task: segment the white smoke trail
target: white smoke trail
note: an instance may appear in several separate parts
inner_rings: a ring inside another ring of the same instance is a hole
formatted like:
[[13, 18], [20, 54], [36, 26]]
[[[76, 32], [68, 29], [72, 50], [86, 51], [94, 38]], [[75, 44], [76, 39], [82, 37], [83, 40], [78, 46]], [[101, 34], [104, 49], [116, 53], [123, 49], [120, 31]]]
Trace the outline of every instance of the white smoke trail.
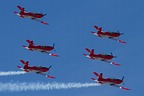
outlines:
[[16, 91], [14, 92], [19, 91], [32, 91], [47, 90], [62, 89], [66, 89], [77, 88], [92, 87], [96, 86], [100, 86], [100, 84], [96, 83], [58, 83], [54, 82], [52, 83], [0, 83], [0, 89], [1, 93], [3, 91]]
[[0, 76], [4, 76], [15, 75], [19, 75], [27, 73], [23, 71], [8, 71], [6, 72], [0, 72]]

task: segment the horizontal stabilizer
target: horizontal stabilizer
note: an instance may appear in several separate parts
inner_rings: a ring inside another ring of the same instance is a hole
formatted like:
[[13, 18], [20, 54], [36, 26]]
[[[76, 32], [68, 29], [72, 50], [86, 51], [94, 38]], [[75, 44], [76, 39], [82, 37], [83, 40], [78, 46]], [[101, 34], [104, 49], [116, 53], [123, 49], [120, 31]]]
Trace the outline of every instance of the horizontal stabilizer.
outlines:
[[99, 74], [95, 72], [92, 73], [95, 74], [98, 78], [99, 76]]
[[86, 48], [85, 49], [86, 51], [90, 53], [91, 52], [90, 49]]
[[23, 68], [21, 66], [17, 66], [19, 68]]
[[97, 80], [95, 78], [91, 78], [93, 80]]
[[94, 26], [95, 29], [98, 30], [99, 30], [99, 27], [98, 26]]

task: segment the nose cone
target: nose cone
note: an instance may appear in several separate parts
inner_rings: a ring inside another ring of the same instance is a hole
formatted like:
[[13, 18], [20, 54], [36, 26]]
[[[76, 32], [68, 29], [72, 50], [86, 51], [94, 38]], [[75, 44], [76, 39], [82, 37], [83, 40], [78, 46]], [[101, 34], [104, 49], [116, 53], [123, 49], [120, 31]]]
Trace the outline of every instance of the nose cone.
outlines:
[[50, 69], [48, 68], [44, 68], [42, 69], [44, 73], [45, 72], [46, 72]]
[[120, 84], [124, 81], [120, 80], [117, 80], [116, 83], [118, 84]]
[[54, 49], [52, 46], [48, 46], [47, 49], [48, 50], [50, 51]]

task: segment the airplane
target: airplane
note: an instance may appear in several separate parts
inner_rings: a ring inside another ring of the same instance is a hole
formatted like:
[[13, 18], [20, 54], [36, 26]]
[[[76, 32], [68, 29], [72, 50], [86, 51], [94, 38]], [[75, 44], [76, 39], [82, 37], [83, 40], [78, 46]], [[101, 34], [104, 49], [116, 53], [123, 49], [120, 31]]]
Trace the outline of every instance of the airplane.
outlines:
[[41, 20], [39, 19], [42, 18], [47, 14], [38, 13], [32, 12], [27, 12], [24, 10], [26, 9], [19, 6], [16, 7], [21, 11], [19, 12], [14, 12], [14, 13], [22, 18], [31, 18], [29, 19], [34, 20], [46, 25], [48, 25], [48, 23]]
[[49, 71], [52, 66], [48, 67], [50, 68], [38, 66], [29, 66], [29, 61], [26, 61], [26, 62], [22, 60], [19, 61], [23, 64], [24, 64], [24, 67], [18, 66], [17, 67], [22, 70], [26, 72], [33, 72], [37, 74], [45, 76], [49, 78], [54, 78], [56, 77], [44, 74], [44, 72], [45, 72]]
[[107, 32], [102, 31], [102, 27], [100, 27], [94, 26], [94, 28], [99, 32], [92, 32], [92, 34], [102, 38], [106, 38], [111, 39], [124, 44], [127, 43], [125, 41], [118, 39], [119, 37], [120, 36], [124, 34], [119, 32], [120, 31], [116, 32], [112, 32], [106, 31]]
[[46, 46], [38, 45], [36, 45], [32, 42], [34, 41], [29, 40], [25, 40], [29, 43], [29, 46], [27, 46], [23, 45], [23, 47], [29, 50], [34, 51], [39, 51], [43, 53], [47, 53], [51, 56], [59, 57], [58, 56], [57, 54], [49, 53], [51, 50], [54, 50], [55, 44], [52, 45], [54, 46], [48, 46], [44, 45]]
[[122, 79], [108, 78], [103, 78], [103, 73], [97, 74], [99, 73], [93, 72], [94, 75], [98, 77], [97, 81], [95, 78], [90, 78], [100, 84], [107, 84], [111, 86], [112, 86], [125, 90], [129, 90], [131, 89], [127, 88], [117, 85], [123, 83], [124, 77], [122, 77]]
[[119, 66], [121, 65], [114, 62], [109, 61], [112, 60], [112, 59], [117, 57], [115, 56], [113, 56], [112, 52], [110, 55], [106, 54], [96, 54], [94, 53], [94, 49], [91, 50], [87, 48], [85, 50], [90, 54], [82, 54], [85, 56], [93, 60], [98, 60], [106, 62], [117, 66]]

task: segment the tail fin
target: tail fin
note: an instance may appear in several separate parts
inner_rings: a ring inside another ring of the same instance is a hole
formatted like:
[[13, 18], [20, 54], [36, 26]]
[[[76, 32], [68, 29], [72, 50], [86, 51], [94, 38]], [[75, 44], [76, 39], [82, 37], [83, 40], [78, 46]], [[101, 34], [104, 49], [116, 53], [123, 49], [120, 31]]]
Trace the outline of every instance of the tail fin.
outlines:
[[85, 50], [91, 54], [94, 54], [94, 49], [91, 50], [87, 48]]
[[102, 75], [104, 74], [102, 73], [99, 74], [95, 72], [92, 73], [94, 74], [99, 78], [97, 79], [102, 79], [104, 77]]
[[26, 62], [22, 60], [20, 60], [21, 63], [25, 65], [29, 65], [29, 61], [26, 61]]
[[97, 34], [101, 34], [102, 32], [102, 27], [100, 27], [94, 26], [94, 28], [98, 31]]
[[102, 27], [94, 26], [95, 29], [101, 32], [102, 31]]
[[25, 11], [25, 9], [19, 6], [16, 7], [20, 10], [20, 14], [23, 14]]
[[34, 45], [33, 41], [29, 40], [25, 40], [30, 44], [28, 45]]
[[90, 54], [94, 54], [94, 49], [92, 49], [90, 53]]
[[16, 7], [21, 11], [25, 11], [25, 9], [19, 6]]
[[24, 64], [24, 68], [30, 67], [29, 66], [29, 61], [26, 61], [26, 62], [22, 60], [19, 61], [23, 64]]
[[103, 75], [103, 73], [100, 73], [99, 78], [98, 76], [98, 81], [99, 81], [104, 78], [102, 77]]

